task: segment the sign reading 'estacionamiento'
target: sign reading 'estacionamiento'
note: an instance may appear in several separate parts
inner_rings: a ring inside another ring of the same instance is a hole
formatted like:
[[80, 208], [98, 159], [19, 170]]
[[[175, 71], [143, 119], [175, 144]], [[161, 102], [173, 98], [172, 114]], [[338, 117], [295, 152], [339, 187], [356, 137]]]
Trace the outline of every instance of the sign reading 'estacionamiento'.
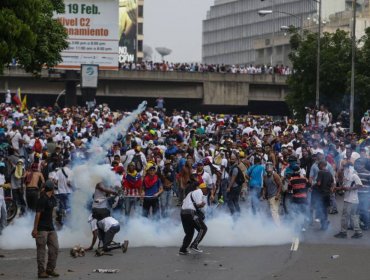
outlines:
[[119, 39], [118, 18], [118, 0], [65, 0], [65, 14], [56, 14], [55, 18], [65, 27], [68, 34], [69, 47], [61, 53], [63, 61], [55, 68], [64, 69], [71, 69], [80, 70], [80, 64], [98, 64], [100, 70], [118, 70], [118, 43]]

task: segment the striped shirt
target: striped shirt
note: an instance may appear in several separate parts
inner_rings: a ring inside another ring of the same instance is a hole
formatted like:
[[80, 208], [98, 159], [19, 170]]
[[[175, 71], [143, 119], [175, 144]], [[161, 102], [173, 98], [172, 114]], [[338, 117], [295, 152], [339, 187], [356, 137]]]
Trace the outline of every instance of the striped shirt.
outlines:
[[308, 180], [304, 177], [298, 176], [294, 176], [290, 178], [289, 183], [289, 189], [291, 189], [293, 193], [292, 197], [294, 203], [306, 203], [307, 201], [307, 190], [308, 192], [307, 184]]

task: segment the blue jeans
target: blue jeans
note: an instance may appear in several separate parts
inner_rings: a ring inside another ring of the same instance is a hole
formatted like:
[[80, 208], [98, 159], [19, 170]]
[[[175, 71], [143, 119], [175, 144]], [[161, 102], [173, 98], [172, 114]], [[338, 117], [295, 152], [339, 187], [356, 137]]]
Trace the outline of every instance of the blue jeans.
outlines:
[[318, 192], [315, 192], [314, 199], [313, 204], [314, 202], [316, 213], [316, 217], [320, 220], [322, 229], [327, 229], [329, 223], [328, 218], [328, 209], [330, 206], [330, 194], [326, 194]]
[[239, 198], [241, 190], [241, 187], [233, 187], [235, 188], [231, 188], [230, 192], [227, 193], [227, 204], [232, 215], [236, 212], [240, 213]]
[[369, 205], [370, 193], [359, 193], [361, 192], [358, 193], [359, 201], [358, 209], [357, 211], [360, 218], [360, 222], [363, 224], [363, 228], [366, 229], [369, 227]]
[[250, 187], [250, 190], [249, 197], [252, 210], [252, 213], [255, 215], [258, 211], [259, 213], [260, 206], [261, 188], [255, 187]]
[[330, 202], [331, 210], [333, 211], [337, 211], [336, 195], [337, 194], [333, 193], [330, 195]]
[[299, 227], [298, 230], [300, 230], [303, 226], [304, 228], [307, 220], [308, 222], [308, 215], [307, 217], [308, 209], [309, 207], [307, 203], [295, 203], [293, 200], [292, 203], [290, 205], [292, 211], [291, 212], [293, 213], [290, 213], [292, 218], [293, 217], [302, 216], [302, 220], [301, 218], [297, 226]]
[[222, 195], [225, 203], [226, 203], [228, 198], [227, 191], [228, 184], [229, 180], [227, 179], [222, 179], [221, 181], [219, 193], [219, 197], [220, 199]]
[[172, 195], [172, 189], [168, 189], [170, 190], [164, 190], [160, 197], [160, 202], [162, 214], [162, 217], [166, 217], [168, 213], [167, 213], [169, 208]]
[[58, 209], [57, 211], [58, 215], [62, 215], [66, 213], [67, 209], [69, 209], [69, 193], [64, 193], [60, 194], [57, 194], [55, 195], [58, 201]]

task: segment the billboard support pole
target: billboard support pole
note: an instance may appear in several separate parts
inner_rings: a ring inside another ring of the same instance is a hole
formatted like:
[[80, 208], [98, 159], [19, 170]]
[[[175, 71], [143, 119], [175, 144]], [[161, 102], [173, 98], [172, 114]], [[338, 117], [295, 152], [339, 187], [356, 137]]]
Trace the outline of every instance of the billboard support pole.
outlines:
[[67, 107], [76, 106], [77, 104], [77, 97], [76, 88], [78, 79], [78, 75], [76, 70], [66, 70], [66, 74], [65, 76], [66, 80], [65, 85], [65, 106]]

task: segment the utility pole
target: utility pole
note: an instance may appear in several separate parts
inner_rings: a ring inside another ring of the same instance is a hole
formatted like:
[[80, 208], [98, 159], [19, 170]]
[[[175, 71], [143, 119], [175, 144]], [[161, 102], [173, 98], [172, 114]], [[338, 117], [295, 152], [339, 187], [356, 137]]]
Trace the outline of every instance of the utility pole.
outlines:
[[357, 2], [356, 0], [352, 0], [353, 17], [352, 18], [352, 51], [351, 72], [351, 81], [350, 102], [350, 131], [352, 133], [354, 129], [354, 96], [355, 84], [354, 86], [355, 80], [355, 66], [356, 46], [356, 6]]
[[319, 108], [320, 102], [320, 60], [321, 48], [320, 43], [321, 33], [321, 29], [322, 5], [322, 0], [320, 0], [317, 2], [319, 6], [318, 30], [317, 39], [317, 57], [316, 76], [316, 101], [315, 103], [317, 108]]

